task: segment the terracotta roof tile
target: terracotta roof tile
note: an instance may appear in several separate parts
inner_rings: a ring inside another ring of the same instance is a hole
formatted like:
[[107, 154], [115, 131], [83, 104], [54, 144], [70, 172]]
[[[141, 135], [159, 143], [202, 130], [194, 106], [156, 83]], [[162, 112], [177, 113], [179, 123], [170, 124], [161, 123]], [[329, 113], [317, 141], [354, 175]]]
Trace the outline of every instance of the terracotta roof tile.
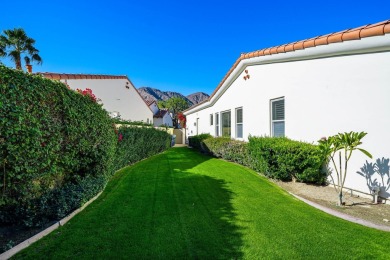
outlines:
[[186, 110], [187, 111], [192, 109], [210, 100], [218, 91], [230, 75], [238, 65], [242, 59], [246, 59], [273, 54], [281, 53], [290, 52], [297, 50], [308, 48], [312, 48], [320, 45], [324, 45], [346, 41], [359, 39], [367, 37], [376, 36], [382, 35], [390, 33], [390, 20], [386, 20], [384, 21], [370, 25], [365, 25], [357, 28], [345, 30], [338, 32], [312, 38], [300, 41], [272, 47], [263, 49], [248, 53], [244, 53], [240, 55], [240, 56], [229, 70], [217, 87], [208, 99], [203, 102], [196, 105]]
[[268, 48], [264, 49], [264, 55], [270, 55], [270, 52], [271, 48]]
[[160, 110], [152, 117], [157, 118], [163, 118], [168, 111], [166, 110]]
[[74, 74], [58, 73], [41, 72], [35, 74], [41, 75], [46, 78], [58, 80], [65, 79], [128, 79], [127, 76], [104, 75], [81, 74]]
[[361, 38], [375, 36], [380, 35], [384, 35], [384, 28], [386, 24], [384, 22], [380, 22], [380, 23], [375, 24], [367, 26], [367, 27], [362, 30], [361, 31], [360, 36]]
[[327, 45], [328, 43], [328, 37], [330, 34], [326, 35], [324, 35], [317, 38], [314, 42], [315, 46], [314, 47], [322, 45]]
[[315, 41], [318, 37], [319, 36], [315, 37], [305, 40], [303, 44], [303, 47], [306, 48], [314, 47], [315, 45]]
[[389, 23], [385, 25], [384, 28], [384, 33], [387, 34], [385, 33], [390, 33], [390, 23]]
[[145, 103], [149, 106], [157, 101], [153, 100], [149, 99], [150, 100], [145, 100]]
[[337, 33], [334, 33], [328, 37], [328, 44], [331, 43], [341, 42], [342, 41], [342, 37], [343, 33], [347, 32], [349, 30], [345, 30]]
[[270, 49], [270, 54], [277, 54], [278, 53], [277, 50], [278, 46], [274, 47]]
[[294, 50], [299, 50], [304, 49], [304, 41], [302, 40], [303, 41], [299, 41], [295, 43], [294, 44]]
[[286, 45], [282, 45], [277, 47], [277, 51], [278, 53], [282, 53], [286, 52], [285, 49]]
[[294, 43], [290, 43], [286, 45], [285, 48], [285, 52], [295, 51], [294, 50]]
[[123, 75], [104, 75], [84, 74], [76, 74], [56, 73], [43, 72], [39, 72], [34, 74], [39, 75], [40, 75], [46, 78], [55, 80], [68, 79], [125, 79], [132, 84], [134, 88], [140, 97], [145, 103], [151, 112], [153, 112], [149, 106], [131, 82], [129, 78], [127, 76]]
[[360, 39], [360, 31], [366, 27], [367, 27], [367, 25], [356, 28], [352, 29], [351, 29], [345, 32], [342, 36], [342, 41], [355, 40]]

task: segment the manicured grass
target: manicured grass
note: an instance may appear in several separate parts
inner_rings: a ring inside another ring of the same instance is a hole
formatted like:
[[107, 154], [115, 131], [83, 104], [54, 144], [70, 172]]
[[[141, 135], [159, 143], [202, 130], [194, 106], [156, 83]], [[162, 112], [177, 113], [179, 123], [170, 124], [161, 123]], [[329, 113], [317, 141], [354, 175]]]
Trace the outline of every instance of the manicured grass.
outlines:
[[20, 253], [16, 258], [40, 259], [45, 258], [60, 259], [64, 258], [91, 259], [125, 258], [130, 259], [242, 259], [345, 259], [358, 258], [389, 259], [390, 233], [378, 231], [345, 221], [323, 213], [297, 200], [264, 178], [244, 167], [202, 155], [188, 148], [173, 148], [166, 152], [126, 168], [117, 173], [107, 187], [102, 196], [64, 226]]

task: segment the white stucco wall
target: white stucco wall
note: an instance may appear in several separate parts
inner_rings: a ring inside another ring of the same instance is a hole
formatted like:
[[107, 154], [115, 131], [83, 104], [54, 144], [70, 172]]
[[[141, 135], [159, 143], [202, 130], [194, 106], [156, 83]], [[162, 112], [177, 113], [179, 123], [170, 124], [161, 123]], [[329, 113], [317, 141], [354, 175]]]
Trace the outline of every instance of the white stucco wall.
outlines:
[[171, 116], [170, 117], [169, 113], [167, 113], [161, 118], [154, 118], [154, 126], [158, 127], [162, 125], [165, 125], [171, 127], [173, 126], [173, 122]]
[[153, 113], [154, 114], [156, 114], [159, 110], [159, 109], [156, 103], [154, 102], [149, 106]]
[[171, 117], [169, 113], [168, 113], [164, 115], [163, 120], [163, 124], [171, 127], [173, 126], [173, 122]]
[[[327, 57], [316, 56], [312, 58], [269, 61], [262, 64], [259, 58], [254, 65], [247, 61], [248, 65], [238, 66], [236, 75], [232, 75], [231, 84], [220, 97], [213, 97], [214, 104], [199, 111], [191, 110], [187, 112], [188, 136], [196, 134], [195, 122], [199, 117], [198, 133], [208, 133], [215, 135], [214, 126], [210, 126], [210, 114], [227, 110], [231, 110], [232, 124], [232, 137], [235, 138], [235, 108], [239, 107], [243, 108], [244, 141], [249, 135], [260, 136], [270, 136], [270, 100], [280, 97], [285, 97], [285, 130], [286, 136], [292, 139], [316, 143], [321, 137], [349, 131], [364, 131], [369, 134], [364, 138], [362, 147], [371, 152], [373, 156], [372, 160], [358, 152], [353, 155], [350, 163], [346, 187], [369, 193], [365, 179], [356, 173], [364, 164], [367, 159], [370, 163], [379, 158], [390, 158], [390, 137], [388, 133], [390, 126], [390, 35], [378, 36], [388, 40], [387, 52], [383, 47], [377, 53], [375, 47], [368, 51], [360, 51], [361, 54], [339, 53], [335, 56], [327, 54]], [[327, 45], [317, 47], [327, 52], [326, 48], [333, 48], [338, 46]], [[244, 81], [245, 69], [249, 71], [250, 79]], [[368, 41], [375, 41], [375, 37], [371, 37]], [[360, 44], [364, 44], [366, 39], [362, 39]]]
[[153, 113], [143, 100], [133, 85], [126, 79], [67, 79], [66, 81], [70, 88], [75, 89], [80, 89], [84, 90], [89, 87], [99, 100], [100, 98], [104, 108], [109, 112], [119, 112], [122, 119], [134, 121], [153, 122]]

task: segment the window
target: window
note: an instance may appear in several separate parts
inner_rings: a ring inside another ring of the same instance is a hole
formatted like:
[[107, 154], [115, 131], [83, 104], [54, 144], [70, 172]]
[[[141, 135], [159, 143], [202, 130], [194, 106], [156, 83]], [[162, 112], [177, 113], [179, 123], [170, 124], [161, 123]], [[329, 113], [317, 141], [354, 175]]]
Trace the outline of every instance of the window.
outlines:
[[243, 138], [243, 109], [241, 108], [236, 108], [236, 138]]
[[271, 100], [271, 133], [273, 137], [281, 137], [285, 136], [285, 105], [284, 98], [278, 98], [280, 99]]
[[218, 137], [219, 135], [219, 115], [217, 112], [215, 115], [215, 136]]
[[210, 114], [210, 125], [213, 125], [213, 114]]
[[231, 135], [231, 113], [230, 111], [226, 111], [221, 113], [222, 123], [222, 136], [226, 137], [230, 137]]

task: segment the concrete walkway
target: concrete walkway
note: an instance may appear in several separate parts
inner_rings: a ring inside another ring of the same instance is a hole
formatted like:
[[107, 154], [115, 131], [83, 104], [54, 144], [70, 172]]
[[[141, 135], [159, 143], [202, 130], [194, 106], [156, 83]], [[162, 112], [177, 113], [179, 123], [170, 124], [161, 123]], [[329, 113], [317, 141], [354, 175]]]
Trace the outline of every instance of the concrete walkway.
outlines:
[[186, 147], [189, 145], [185, 144], [176, 144], [172, 147]]
[[362, 219], [351, 216], [337, 211], [323, 206], [311, 201], [294, 194], [290, 192], [291, 195], [304, 202], [311, 206], [312, 206], [322, 211], [345, 220], [365, 226], [376, 229], [388, 232], [390, 232], [390, 227], [376, 224], [373, 223]]

